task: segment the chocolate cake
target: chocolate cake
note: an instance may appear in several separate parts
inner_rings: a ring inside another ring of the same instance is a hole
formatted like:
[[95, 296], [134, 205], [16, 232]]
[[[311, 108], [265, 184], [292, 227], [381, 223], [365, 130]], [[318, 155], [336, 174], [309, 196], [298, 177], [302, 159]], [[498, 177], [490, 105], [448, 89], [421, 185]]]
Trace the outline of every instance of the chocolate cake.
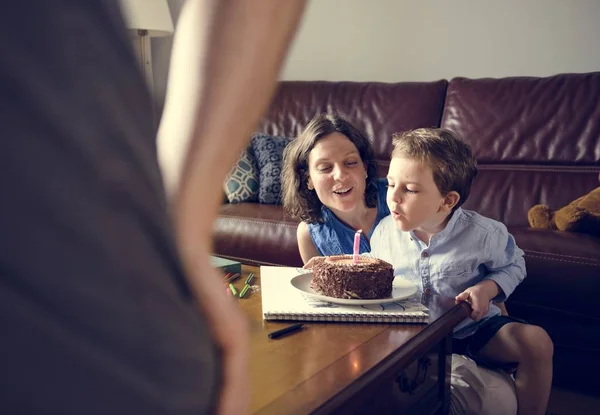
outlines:
[[392, 283], [394, 278], [392, 265], [380, 259], [367, 257], [359, 257], [359, 264], [353, 264], [353, 255], [339, 255], [321, 258], [315, 261], [312, 268], [313, 276], [311, 283], [311, 288], [323, 295], [337, 298], [358, 299], [374, 299], [391, 297]]

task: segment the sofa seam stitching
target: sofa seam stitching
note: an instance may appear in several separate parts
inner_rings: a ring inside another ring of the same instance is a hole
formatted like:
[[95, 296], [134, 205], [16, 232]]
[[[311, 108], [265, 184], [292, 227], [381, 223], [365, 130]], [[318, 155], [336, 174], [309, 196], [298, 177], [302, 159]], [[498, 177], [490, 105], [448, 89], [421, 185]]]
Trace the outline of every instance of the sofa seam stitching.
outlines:
[[490, 163], [480, 162], [477, 167], [481, 170], [523, 171], [538, 172], [546, 172], [569, 173], [596, 173], [600, 172], [600, 168], [592, 167], [566, 166], [562, 167], [556, 167], [534, 166], [533, 165], [525, 166], [514, 164], [509, 164], [503, 165]]
[[277, 226], [290, 227], [297, 227], [297, 224], [283, 223], [280, 222], [275, 220], [262, 220], [242, 219], [234, 216], [220, 215], [219, 215], [218, 219], [226, 219], [238, 221], [243, 222], [253, 223], [260, 224], [266, 223], [273, 224]]
[[[540, 255], [534, 254], [532, 255], [525, 255], [532, 257], [542, 259], [560, 261], [558, 262], [563, 262], [574, 263], [582, 265], [586, 265], [596, 267], [600, 267], [600, 264], [593, 262], [585, 262], [572, 260], [561, 258], [544, 255]], [[533, 252], [531, 251], [523, 251], [526, 252]], [[571, 257], [574, 258], [580, 258], [578, 257]], [[565, 257], [568, 258], [572, 258], [570, 257]], [[594, 260], [589, 260], [592, 261]]]

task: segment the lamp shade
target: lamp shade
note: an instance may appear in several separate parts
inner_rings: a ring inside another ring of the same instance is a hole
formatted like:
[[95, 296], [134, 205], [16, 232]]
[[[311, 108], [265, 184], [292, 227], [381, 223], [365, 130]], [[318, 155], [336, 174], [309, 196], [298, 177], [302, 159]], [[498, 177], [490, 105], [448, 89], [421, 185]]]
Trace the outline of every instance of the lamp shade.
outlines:
[[148, 35], [154, 37], [166, 36], [173, 33], [173, 25], [167, 0], [120, 0], [123, 13], [127, 27], [133, 30], [144, 30], [148, 31]]

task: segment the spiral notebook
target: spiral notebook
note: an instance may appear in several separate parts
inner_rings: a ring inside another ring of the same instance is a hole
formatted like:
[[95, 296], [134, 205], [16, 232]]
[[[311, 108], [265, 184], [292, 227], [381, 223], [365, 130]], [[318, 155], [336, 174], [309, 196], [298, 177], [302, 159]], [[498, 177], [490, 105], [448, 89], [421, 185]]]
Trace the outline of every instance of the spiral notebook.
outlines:
[[335, 322], [386, 323], [427, 323], [428, 317], [428, 309], [419, 302], [419, 297], [413, 297], [393, 303], [360, 306], [356, 305], [341, 305], [319, 300], [298, 290], [291, 285], [291, 279], [298, 275], [308, 272], [301, 268], [266, 266], [261, 266], [260, 272], [263, 320], [289, 320]]

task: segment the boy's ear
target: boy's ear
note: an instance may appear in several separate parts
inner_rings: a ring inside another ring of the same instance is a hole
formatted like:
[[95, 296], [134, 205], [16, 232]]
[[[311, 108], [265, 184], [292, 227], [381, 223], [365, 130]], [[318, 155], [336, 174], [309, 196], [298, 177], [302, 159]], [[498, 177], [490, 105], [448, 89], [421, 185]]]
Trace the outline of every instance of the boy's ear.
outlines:
[[444, 197], [443, 206], [443, 207], [449, 211], [451, 211], [456, 205], [459, 201], [460, 199], [460, 195], [455, 191], [451, 191]]

